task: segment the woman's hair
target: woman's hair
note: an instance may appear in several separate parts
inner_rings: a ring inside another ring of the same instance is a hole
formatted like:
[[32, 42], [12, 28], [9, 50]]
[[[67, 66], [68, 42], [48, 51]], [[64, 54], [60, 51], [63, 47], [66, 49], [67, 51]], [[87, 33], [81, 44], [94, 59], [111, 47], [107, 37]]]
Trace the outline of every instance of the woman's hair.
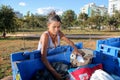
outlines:
[[51, 11], [48, 15], [48, 19], [47, 23], [50, 23], [52, 21], [57, 21], [61, 23], [61, 19], [60, 18], [55, 12], [56, 11]]

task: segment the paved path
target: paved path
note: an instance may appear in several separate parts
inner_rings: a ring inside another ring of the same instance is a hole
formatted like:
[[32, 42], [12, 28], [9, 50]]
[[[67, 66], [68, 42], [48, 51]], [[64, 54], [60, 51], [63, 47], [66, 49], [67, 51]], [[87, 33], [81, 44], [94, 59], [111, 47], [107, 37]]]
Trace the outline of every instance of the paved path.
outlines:
[[8, 76], [6, 77], [5, 77], [2, 79], [0, 80], [13, 80], [13, 77], [12, 76]]
[[[82, 38], [87, 39], [96, 39], [105, 38], [116, 37], [120, 37], [120, 36], [112, 36], [104, 35], [90, 34], [66, 34], [66, 37], [72, 39], [82, 39], [80, 38], [84, 39]], [[12, 36], [19, 37], [32, 38], [40, 38], [40, 35], [36, 34], [14, 34], [16, 35], [11, 34], [7, 34], [7, 36]]]

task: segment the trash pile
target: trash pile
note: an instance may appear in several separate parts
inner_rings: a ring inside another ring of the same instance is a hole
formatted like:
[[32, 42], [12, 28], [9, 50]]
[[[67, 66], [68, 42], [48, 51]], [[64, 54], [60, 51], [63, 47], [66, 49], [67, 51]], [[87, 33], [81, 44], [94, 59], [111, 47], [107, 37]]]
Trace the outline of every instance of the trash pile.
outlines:
[[[57, 72], [61, 74], [62, 76], [62, 80], [120, 80], [120, 77], [113, 75], [111, 75], [103, 70], [103, 65], [101, 63], [97, 64], [93, 64], [92, 62], [92, 58], [94, 57], [93, 51], [88, 49], [78, 49], [80, 50], [86, 55], [82, 56], [79, 56], [78, 54], [78, 56], [73, 53], [70, 56], [70, 63], [69, 65], [59, 62], [55, 62], [51, 64]], [[47, 70], [40, 70], [39, 72], [38, 70], [34, 78], [36, 80], [56, 80], [52, 74]]]

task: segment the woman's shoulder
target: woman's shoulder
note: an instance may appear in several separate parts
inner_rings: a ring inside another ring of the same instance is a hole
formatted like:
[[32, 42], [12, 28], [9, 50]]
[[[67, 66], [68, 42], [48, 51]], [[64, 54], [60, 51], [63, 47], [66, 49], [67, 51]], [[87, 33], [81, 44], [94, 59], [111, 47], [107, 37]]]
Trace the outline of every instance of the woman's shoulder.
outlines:
[[41, 37], [43, 38], [44, 37], [48, 38], [48, 31], [46, 31], [42, 33]]

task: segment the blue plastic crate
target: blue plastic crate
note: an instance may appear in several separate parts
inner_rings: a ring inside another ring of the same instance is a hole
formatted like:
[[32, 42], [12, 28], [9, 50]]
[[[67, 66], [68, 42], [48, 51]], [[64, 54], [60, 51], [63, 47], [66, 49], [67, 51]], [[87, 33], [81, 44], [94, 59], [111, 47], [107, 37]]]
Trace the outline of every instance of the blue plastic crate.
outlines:
[[96, 51], [100, 51], [107, 54], [118, 57], [120, 57], [120, 38], [106, 38], [108, 39], [101, 40], [97, 40], [96, 45]]
[[92, 59], [92, 63], [96, 64], [101, 63], [102, 63], [103, 67], [103, 70], [107, 72], [112, 75], [112, 74], [116, 75], [120, 77], [120, 59], [118, 57], [112, 56], [102, 52], [96, 51], [94, 51], [94, 58]]
[[102, 52], [106, 54], [110, 55], [117, 58], [119, 65], [120, 67], [120, 37], [115, 37], [117, 38], [109, 38], [101, 40], [97, 40], [96, 47], [96, 51]]
[[[19, 78], [21, 79], [19, 80], [31, 80], [32, 76], [34, 76], [35, 72], [40, 69], [44, 69], [45, 68], [41, 60], [40, 59], [40, 51], [36, 50], [35, 50], [31, 52], [25, 51], [26, 52], [22, 52], [12, 53], [10, 57], [11, 59], [12, 70], [13, 76], [13, 80], [15, 80]], [[48, 57], [47, 57], [50, 63], [51, 62], [62, 62], [68, 64], [70, 63], [70, 55], [73, 49], [71, 46], [62, 46], [52, 49], [50, 49], [46, 52], [48, 52]], [[81, 49], [83, 46], [84, 45], [80, 42], [81, 43], [77, 43], [75, 44], [78, 49]]]

